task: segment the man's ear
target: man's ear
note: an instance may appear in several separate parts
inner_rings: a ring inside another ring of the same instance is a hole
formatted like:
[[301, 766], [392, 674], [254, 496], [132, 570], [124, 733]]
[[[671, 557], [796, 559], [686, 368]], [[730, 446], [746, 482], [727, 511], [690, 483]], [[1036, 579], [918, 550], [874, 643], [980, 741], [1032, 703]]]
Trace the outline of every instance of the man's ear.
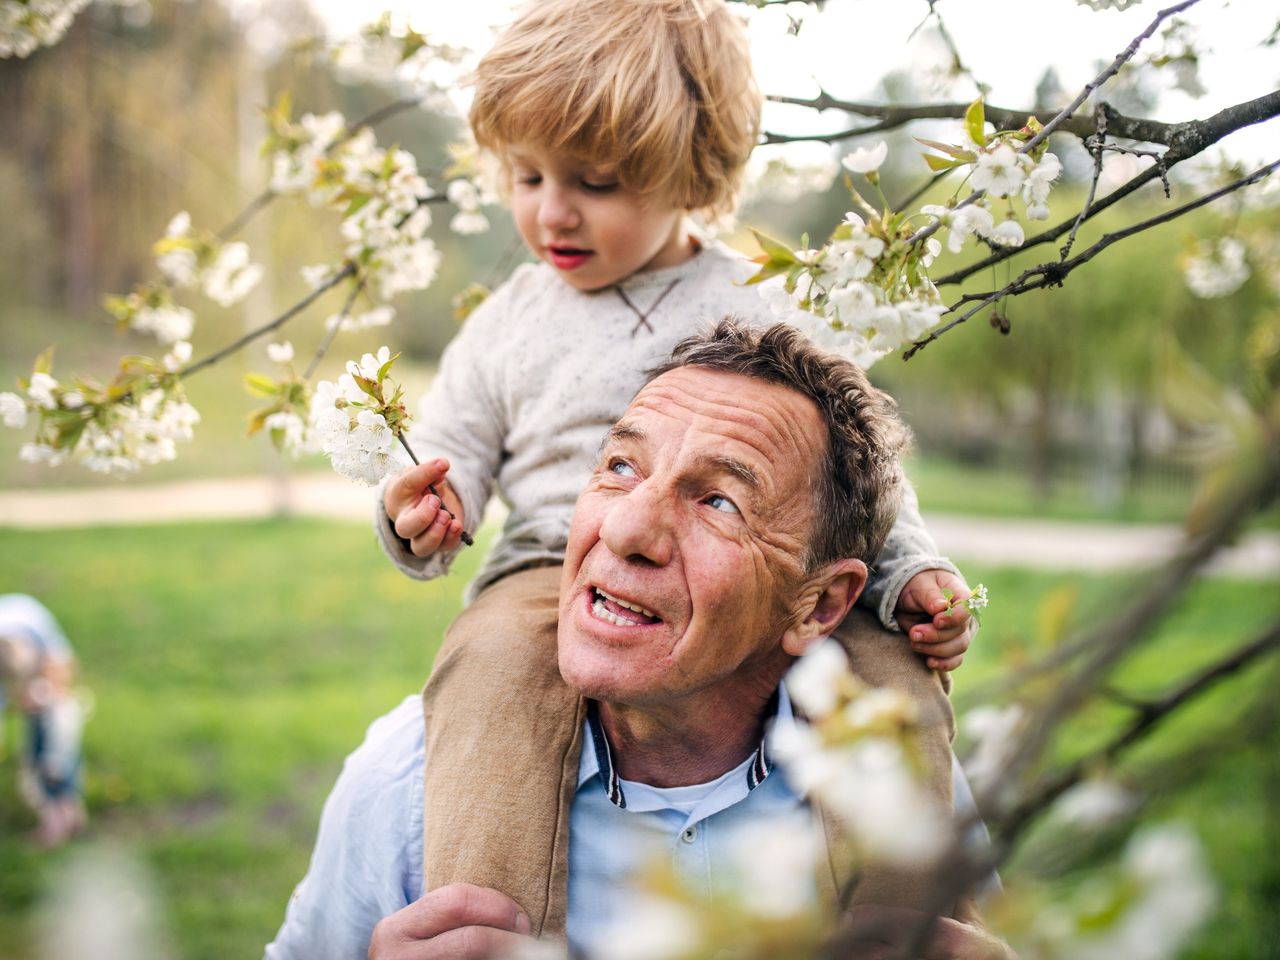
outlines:
[[799, 606], [792, 626], [783, 634], [782, 643], [784, 651], [794, 657], [805, 653], [813, 643], [833, 633], [846, 616], [865, 586], [868, 575], [866, 564], [856, 559], [844, 559], [824, 566], [801, 591]]

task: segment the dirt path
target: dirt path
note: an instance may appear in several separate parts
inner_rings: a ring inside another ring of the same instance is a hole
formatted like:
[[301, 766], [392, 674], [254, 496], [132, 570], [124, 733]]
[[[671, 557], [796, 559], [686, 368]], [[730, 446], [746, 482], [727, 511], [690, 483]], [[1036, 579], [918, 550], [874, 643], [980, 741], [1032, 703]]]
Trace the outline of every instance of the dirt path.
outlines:
[[[311, 473], [279, 478], [257, 476], [156, 485], [131, 484], [90, 489], [0, 491], [0, 526], [35, 528], [271, 517], [288, 514], [369, 523], [372, 492], [329, 473]], [[1109, 570], [1141, 567], [1168, 555], [1181, 536], [1176, 525], [1118, 525], [1098, 523], [990, 519], [928, 513], [928, 524], [943, 553], [970, 562], [1063, 570]], [[1213, 572], [1264, 579], [1280, 578], [1280, 532], [1255, 532], [1217, 557]], [[491, 509], [491, 520], [501, 514]]]

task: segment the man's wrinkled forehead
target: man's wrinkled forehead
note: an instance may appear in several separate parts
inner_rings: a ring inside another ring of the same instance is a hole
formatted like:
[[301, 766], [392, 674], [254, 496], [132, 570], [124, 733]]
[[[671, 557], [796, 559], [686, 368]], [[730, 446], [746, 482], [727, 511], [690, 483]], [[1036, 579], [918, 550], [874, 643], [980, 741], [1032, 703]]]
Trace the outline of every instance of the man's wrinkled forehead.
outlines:
[[825, 448], [825, 428], [815, 403], [794, 389], [743, 375], [690, 365], [666, 372], [641, 389], [618, 424], [624, 434], [635, 432], [648, 420], [657, 419], [697, 428], [702, 433], [751, 448], [768, 464], [776, 463], [781, 456], [815, 464]]

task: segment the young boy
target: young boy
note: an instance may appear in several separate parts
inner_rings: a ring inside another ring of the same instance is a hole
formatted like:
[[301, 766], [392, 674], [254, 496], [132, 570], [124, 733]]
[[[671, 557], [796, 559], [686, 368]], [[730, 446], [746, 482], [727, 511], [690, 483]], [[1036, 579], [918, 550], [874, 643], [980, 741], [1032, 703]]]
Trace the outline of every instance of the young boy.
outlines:
[[[424, 461], [386, 484], [377, 522], [383, 547], [400, 569], [421, 580], [446, 573], [464, 530], [475, 531], [494, 485], [511, 509], [501, 535], [467, 594], [469, 605], [449, 630], [425, 694], [428, 762], [425, 800], [424, 891], [458, 880], [504, 889], [526, 908], [538, 933], [555, 933], [562, 920], [547, 903], [548, 877], [512, 878], [508, 869], [510, 845], [553, 835], [576, 784], [577, 762], [570, 747], [582, 724], [577, 702], [557, 676], [555, 642], [559, 577], [573, 505], [592, 471], [600, 442], [652, 368], [686, 335], [729, 313], [759, 323], [773, 322], [755, 288], [741, 285], [753, 269], [741, 256], [695, 232], [687, 215], [730, 213], [758, 132], [761, 98], [752, 76], [744, 31], [721, 0], [541, 0], [525, 10], [478, 65], [471, 123], [477, 143], [500, 161], [518, 231], [538, 262], [524, 265], [473, 313], [447, 350], [410, 440]], [[912, 652], [927, 653], [929, 668], [953, 669], [966, 646], [967, 613], [944, 615], [943, 587], [968, 596], [958, 569], [937, 555], [909, 488], [862, 602], [880, 620], [856, 610], [837, 634], [867, 682], [902, 686], [921, 704], [930, 790], [944, 803], [951, 801], [950, 708], [942, 682]], [[521, 825], [511, 824], [511, 797], [520, 796]], [[426, 492], [433, 483], [445, 502]], [[609, 616], [632, 616], [619, 606]]]

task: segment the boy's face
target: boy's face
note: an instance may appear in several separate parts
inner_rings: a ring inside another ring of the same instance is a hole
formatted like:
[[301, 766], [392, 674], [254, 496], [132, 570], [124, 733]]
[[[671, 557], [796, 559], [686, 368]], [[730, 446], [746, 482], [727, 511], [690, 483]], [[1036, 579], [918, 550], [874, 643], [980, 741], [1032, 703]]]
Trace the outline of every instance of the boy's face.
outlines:
[[562, 279], [578, 290], [591, 291], [608, 287], [637, 272], [678, 265], [693, 255], [693, 243], [685, 231], [683, 210], [665, 205], [659, 198], [644, 198], [620, 185], [614, 173], [528, 144], [507, 151], [512, 175], [512, 205], [515, 223], [526, 245], [540, 259], [551, 265]]

